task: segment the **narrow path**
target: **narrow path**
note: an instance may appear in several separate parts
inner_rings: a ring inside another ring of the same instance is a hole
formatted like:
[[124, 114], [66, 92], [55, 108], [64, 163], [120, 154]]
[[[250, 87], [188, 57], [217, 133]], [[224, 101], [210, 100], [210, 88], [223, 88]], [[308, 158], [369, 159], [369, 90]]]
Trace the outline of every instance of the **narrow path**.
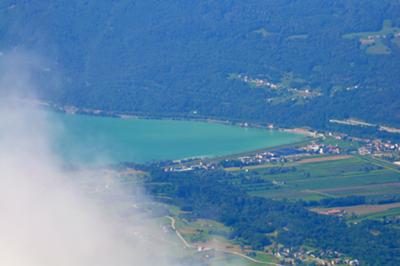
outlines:
[[[273, 263], [271, 262], [266, 262], [260, 261], [248, 256], [238, 252], [233, 251], [229, 251], [221, 249], [217, 249], [213, 248], [216, 250], [220, 252], [221, 252], [234, 255], [239, 256], [246, 259], [251, 261], [255, 263], [267, 265], [281, 266], [283, 265]], [[164, 216], [167, 218], [171, 221], [171, 226], [172, 228], [175, 232], [178, 237], [184, 245], [187, 248], [191, 248], [196, 249], [196, 247], [188, 243], [177, 229], [176, 226], [176, 221], [174, 217], [170, 216]]]
[[331, 194], [326, 193], [321, 191], [308, 189], [304, 189], [306, 190], [303, 190], [303, 192], [310, 193], [318, 194], [326, 197], [334, 198], [337, 197]]
[[385, 169], [390, 170], [395, 172], [400, 173], [400, 171], [397, 166], [387, 161], [377, 158], [373, 157], [375, 158], [364, 156], [363, 157], [359, 157], [361, 160], [369, 162], [369, 163], [377, 165], [382, 167]]
[[255, 263], [267, 265], [284, 266], [283, 265], [277, 264], [270, 262], [265, 262], [257, 260], [241, 253], [233, 251], [221, 250], [217, 250], [221, 252], [230, 254], [239, 256], [249, 260]]
[[190, 248], [195, 248], [194, 246], [189, 244], [180, 233], [176, 228], [176, 222], [175, 218], [174, 218], [170, 216], [167, 216], [165, 217], [171, 220], [171, 225], [172, 229], [173, 229], [180, 240], [181, 240], [185, 247]]

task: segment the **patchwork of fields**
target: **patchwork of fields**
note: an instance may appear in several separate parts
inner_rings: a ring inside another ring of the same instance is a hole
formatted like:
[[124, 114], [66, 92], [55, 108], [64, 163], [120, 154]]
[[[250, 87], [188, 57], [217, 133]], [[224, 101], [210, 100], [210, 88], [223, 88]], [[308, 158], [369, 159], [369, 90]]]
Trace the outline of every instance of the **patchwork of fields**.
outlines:
[[[324, 215], [338, 215], [351, 225], [367, 219], [385, 220], [385, 226], [392, 228], [400, 215], [400, 167], [388, 161], [382, 160], [372, 155], [362, 156], [356, 154], [357, 149], [348, 142], [339, 143], [328, 140], [331, 145], [340, 147], [341, 153], [305, 153], [281, 156], [278, 160], [263, 161], [252, 165], [236, 165], [224, 168], [218, 161], [226, 158], [211, 159], [213, 164], [219, 168], [194, 170], [182, 172], [165, 171], [165, 167], [157, 180], [149, 179], [153, 174], [157, 177], [158, 166], [139, 171], [126, 168], [120, 171], [120, 181], [126, 186], [135, 183], [145, 183], [154, 189], [154, 196], [160, 199], [160, 202], [146, 207], [154, 211], [164, 234], [156, 239], [170, 244], [182, 261], [191, 260], [209, 265], [278, 265], [293, 260], [294, 256], [301, 256], [302, 261], [316, 261], [321, 258], [326, 259], [322, 253], [308, 254], [309, 247], [305, 246], [282, 257], [280, 252], [285, 249], [274, 241], [279, 234], [278, 230], [268, 232], [267, 237], [272, 240], [260, 249], [251, 242], [245, 242], [243, 235], [232, 237], [235, 227], [231, 224], [225, 224], [213, 219], [213, 215], [195, 213], [194, 207], [203, 201], [204, 188], [210, 189], [208, 184], [216, 178], [223, 184], [218, 191], [224, 191], [225, 186], [231, 186], [227, 191], [235, 190], [234, 186], [239, 187], [240, 194], [245, 191], [250, 195], [279, 200], [299, 201], [299, 206]], [[182, 181], [186, 191], [191, 191], [194, 195], [186, 196], [179, 189]], [[230, 192], [220, 203], [229, 202]], [[348, 258], [342, 254], [337, 258], [340, 262]], [[183, 181], [188, 179], [199, 182], [194, 184]], [[178, 198], [183, 202], [171, 200], [179, 193]], [[219, 200], [213, 196], [220, 193], [213, 193], [207, 197]], [[210, 179], [204, 179], [204, 175], [210, 175]], [[211, 186], [219, 186], [218, 181]], [[246, 225], [244, 231], [252, 227]], [[274, 153], [279, 154], [278, 150], [273, 150]], [[268, 204], [274, 204], [270, 200]], [[229, 211], [234, 211], [236, 207]]]
[[[266, 167], [250, 170], [254, 174], [263, 178], [264, 180], [273, 182], [274, 186], [271, 187], [269, 182], [265, 184], [256, 184], [242, 185], [250, 194], [269, 198], [280, 199], [287, 198], [293, 200], [297, 200], [301, 199], [306, 201], [317, 200], [325, 198], [330, 198], [359, 195], [365, 196], [369, 198], [376, 198], [382, 196], [394, 195], [400, 193], [400, 171], [397, 167], [369, 157], [363, 157], [353, 156], [335, 160], [313, 161], [305, 163], [291, 163], [289, 170], [281, 173], [271, 173], [270, 168]], [[284, 164], [279, 167], [288, 167]]]

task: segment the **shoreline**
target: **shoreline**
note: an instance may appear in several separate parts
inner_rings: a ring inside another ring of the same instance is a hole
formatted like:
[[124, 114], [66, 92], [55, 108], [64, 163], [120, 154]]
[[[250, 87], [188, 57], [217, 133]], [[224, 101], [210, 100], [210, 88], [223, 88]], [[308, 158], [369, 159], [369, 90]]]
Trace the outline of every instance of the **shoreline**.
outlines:
[[[23, 102], [27, 102], [42, 109], [42, 110], [61, 114], [62, 115], [79, 115], [91, 117], [115, 118], [125, 120], [154, 120], [167, 121], [198, 122], [210, 124], [216, 124], [229, 126], [246, 129], [253, 129], [262, 130], [267, 137], [270, 132], [283, 133], [291, 135], [297, 139], [283, 143], [277, 143], [273, 145], [266, 144], [265, 146], [254, 148], [249, 147], [245, 149], [224, 154], [199, 155], [195, 155], [187, 157], [178, 157], [166, 160], [175, 160], [200, 159], [208, 161], [212, 161], [224, 158], [229, 158], [242, 155], [251, 154], [268, 150], [272, 150], [287, 146], [291, 146], [311, 140], [311, 135], [306, 129], [294, 129], [272, 128], [258, 124], [254, 124], [224, 120], [205, 118], [176, 117], [162, 116], [157, 116], [124, 114], [113, 112], [107, 112], [100, 110], [96, 110], [84, 108], [80, 108], [69, 106], [66, 107], [39, 101], [26, 100]], [[159, 160], [164, 162], [164, 159]]]
[[260, 123], [248, 122], [241, 120], [218, 119], [209, 117], [199, 117], [197, 118], [190, 116], [191, 117], [163, 115], [157, 115], [125, 113], [106, 111], [98, 109], [80, 108], [73, 106], [62, 106], [42, 101], [27, 99], [17, 99], [21, 101], [25, 101], [52, 111], [73, 115], [84, 115], [91, 116], [115, 118], [127, 120], [135, 119], [154, 120], [186, 121], [193, 122], [199, 122], [235, 126], [245, 128], [253, 128], [273, 131], [277, 131], [300, 135], [307, 137], [318, 138], [318, 133], [306, 127], [300, 128], [288, 128], [276, 127], [275, 125], [267, 123], [264, 125]]

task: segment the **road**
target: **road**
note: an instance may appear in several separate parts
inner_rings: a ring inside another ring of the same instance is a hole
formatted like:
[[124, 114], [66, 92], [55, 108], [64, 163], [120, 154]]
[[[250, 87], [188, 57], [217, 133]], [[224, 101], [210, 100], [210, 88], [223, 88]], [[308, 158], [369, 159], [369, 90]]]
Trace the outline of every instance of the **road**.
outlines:
[[[221, 249], [214, 249], [220, 252], [234, 255], [239, 256], [248, 260], [255, 263], [266, 265], [282, 266], [282, 265], [269, 262], [260, 261], [241, 253], [233, 251], [229, 251]], [[176, 226], [176, 222], [175, 218], [170, 216], [166, 216], [171, 222], [171, 226], [172, 228], [175, 232], [177, 236], [181, 241], [186, 248], [190, 248], [197, 249], [197, 247], [188, 243], [177, 229]]]

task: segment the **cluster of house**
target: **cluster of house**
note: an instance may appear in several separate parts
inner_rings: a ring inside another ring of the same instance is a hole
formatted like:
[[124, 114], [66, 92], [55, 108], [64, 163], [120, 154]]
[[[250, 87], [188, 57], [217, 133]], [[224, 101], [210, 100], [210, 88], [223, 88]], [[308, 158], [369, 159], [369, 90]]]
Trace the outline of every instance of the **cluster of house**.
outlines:
[[341, 152], [340, 148], [336, 145], [328, 145], [321, 143], [311, 143], [311, 144], [298, 148], [282, 149], [272, 152], [264, 152], [253, 154], [255, 155], [243, 156], [236, 159], [244, 165], [254, 165], [268, 163], [280, 162], [284, 162], [295, 156], [302, 156], [318, 154], [338, 154]]
[[260, 152], [262, 153], [257, 153], [253, 155], [246, 156], [242, 156], [237, 158], [237, 161], [241, 162], [244, 165], [254, 165], [273, 162], [278, 162], [282, 160], [282, 158], [276, 154], [275, 154], [271, 152]]
[[363, 45], [368, 45], [373, 44], [378, 40], [384, 38], [386, 38], [386, 35], [381, 35], [377, 34], [375, 35], [370, 35], [366, 37], [368, 38], [362, 38], [360, 39], [360, 43]]
[[[288, 91], [294, 95], [304, 98], [304, 99], [309, 98], [317, 97], [322, 95], [321, 91], [309, 89], [305, 89], [289, 88]], [[292, 98], [292, 100], [295, 100], [295, 98]]]
[[[385, 34], [372, 34], [374, 35], [369, 35], [365, 38], [360, 38], [360, 40], [359, 40], [362, 45], [369, 45], [373, 44], [379, 40], [389, 38], [391, 37]], [[392, 35], [396, 38], [400, 38], [400, 32], [397, 32]]]
[[328, 135], [333, 137], [338, 140], [345, 140], [349, 141], [356, 142], [362, 145], [362, 146], [358, 148], [358, 154], [363, 155], [381, 155], [385, 153], [391, 153], [395, 152], [400, 154], [400, 143], [394, 143], [390, 141], [385, 141], [378, 139], [372, 139], [356, 137], [349, 136], [346, 134], [341, 133], [337, 133], [335, 134], [330, 132]]
[[[241, 156], [236, 158], [230, 159], [226, 159], [220, 163], [224, 167], [240, 167], [270, 163], [285, 162], [285, 156], [302, 153], [304, 151], [293, 149], [288, 149], [284, 150], [281, 150], [273, 153], [268, 151], [256, 153], [251, 155]], [[175, 161], [164, 168], [164, 171], [169, 172], [184, 172], [198, 170], [214, 170], [219, 166], [214, 163], [207, 163], [201, 159], [193, 159], [195, 160]]]
[[346, 91], [349, 91], [357, 89], [361, 86], [357, 84], [358, 85], [354, 85], [352, 86], [346, 87]]
[[[295, 148], [283, 148], [278, 150], [259, 152], [256, 153], [225, 160], [220, 163], [222, 167], [240, 167], [251, 166], [269, 163], [276, 163], [292, 161], [300, 157], [311, 155], [330, 155], [339, 154], [343, 152], [338, 145], [325, 144], [315, 141], [304, 146]], [[367, 155], [371, 154], [376, 155], [382, 155], [395, 152], [395, 154], [400, 154], [400, 144], [376, 139], [371, 139], [348, 136], [347, 134], [337, 133], [327, 133], [327, 135], [339, 140], [343, 140], [356, 142], [362, 145], [358, 150], [359, 155]], [[165, 171], [181, 172], [199, 170], [214, 170], [219, 166], [215, 163], [208, 163], [201, 159], [200, 158], [187, 160], [175, 161], [164, 168]], [[317, 137], [321, 137], [320, 134], [315, 133]], [[271, 123], [270, 128], [274, 127]]]
[[306, 151], [307, 153], [314, 154], [339, 154], [341, 150], [340, 149], [337, 145], [328, 145], [321, 143], [312, 143], [299, 149]]
[[380, 153], [391, 152], [400, 152], [400, 144], [396, 143], [386, 142], [379, 140], [364, 140], [365, 144], [366, 145], [364, 145], [358, 149], [358, 153], [361, 155], [375, 154], [376, 155]]
[[190, 160], [186, 161], [182, 161], [178, 160], [179, 161], [174, 161], [173, 164], [166, 167], [164, 169], [165, 172], [184, 172], [198, 170], [212, 170], [216, 169], [216, 165], [212, 163], [206, 163], [202, 160], [193, 160], [192, 164]]
[[319, 212], [319, 214], [328, 215], [340, 216], [344, 216], [346, 213], [347, 212], [343, 209], [339, 209], [335, 208], [336, 209], [331, 209], [324, 211]]
[[356, 259], [345, 258], [342, 254], [336, 251], [329, 250], [325, 251], [324, 250], [314, 251], [307, 251], [302, 248], [299, 249], [287, 248], [282, 247], [272, 253], [282, 261], [285, 265], [289, 264], [296, 265], [296, 261], [312, 261], [319, 265], [333, 266], [334, 265], [344, 265], [357, 266], [361, 263]]
[[253, 85], [259, 87], [267, 87], [271, 89], [278, 89], [278, 85], [268, 81], [269, 80], [263, 79], [252, 78], [246, 75], [242, 75], [240, 74], [236, 77], [239, 79], [245, 82]]
[[[251, 166], [269, 163], [275, 163], [286, 162], [298, 157], [303, 156], [319, 154], [339, 154], [341, 151], [338, 146], [328, 145], [321, 143], [311, 143], [309, 145], [297, 148], [284, 148], [273, 151], [275, 152], [266, 151], [230, 159], [226, 159], [220, 163], [224, 167], [240, 167]], [[217, 168], [217, 165], [213, 163], [207, 163], [202, 160], [196, 159], [198, 160], [176, 161], [165, 167], [163, 171], [181, 172], [199, 170], [213, 170]]]
[[[271, 89], [276, 90], [282, 88], [277, 84], [275, 84], [265, 79], [255, 78], [249, 77], [251, 76], [239, 74], [236, 78], [248, 84], [258, 87], [262, 87]], [[322, 95], [321, 93], [310, 89], [309, 89], [287, 88], [287, 91], [294, 95], [299, 96], [297, 97], [307, 98], [314, 97]], [[266, 99], [269, 101], [273, 100], [273, 98], [268, 98], [270, 99]], [[292, 98], [293, 101], [297, 98]]]

